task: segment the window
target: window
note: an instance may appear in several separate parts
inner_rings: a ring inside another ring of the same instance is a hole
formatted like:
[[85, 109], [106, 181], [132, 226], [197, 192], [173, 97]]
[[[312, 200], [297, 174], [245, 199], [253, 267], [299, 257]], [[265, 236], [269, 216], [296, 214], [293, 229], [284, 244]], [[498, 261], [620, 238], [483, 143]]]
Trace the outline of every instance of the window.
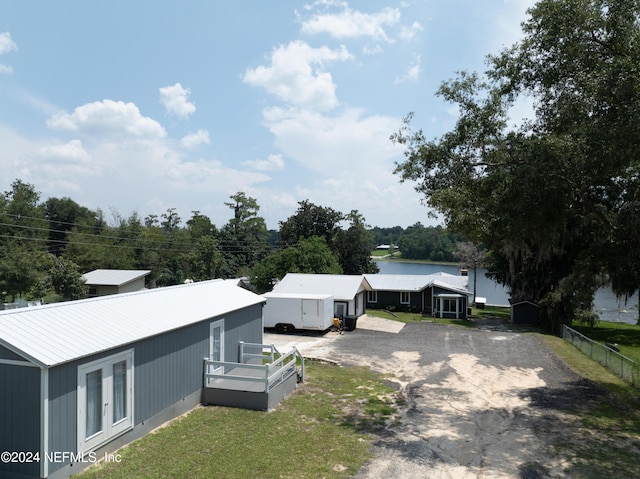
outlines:
[[410, 292], [408, 292], [402, 291], [404, 292], [400, 292], [400, 303], [403, 304], [409, 304], [410, 302]]
[[442, 310], [445, 312], [456, 312], [457, 310], [457, 299], [446, 299], [446, 298], [441, 301], [443, 301]]
[[96, 448], [125, 432], [133, 427], [133, 350], [129, 350], [78, 367], [77, 411], [78, 415], [78, 453], [86, 452]]
[[368, 303], [377, 303], [377, 291], [368, 291], [367, 295], [367, 299]]

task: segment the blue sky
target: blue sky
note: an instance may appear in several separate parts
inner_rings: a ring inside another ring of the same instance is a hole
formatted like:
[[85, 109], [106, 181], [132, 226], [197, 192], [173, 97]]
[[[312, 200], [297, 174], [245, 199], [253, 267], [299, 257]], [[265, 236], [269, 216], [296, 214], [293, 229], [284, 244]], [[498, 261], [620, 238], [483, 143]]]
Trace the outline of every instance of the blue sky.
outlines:
[[388, 140], [408, 112], [415, 112], [414, 126], [423, 128], [429, 137], [437, 137], [454, 124], [456, 110], [433, 95], [439, 85], [460, 70], [483, 71], [485, 56], [518, 41], [526, 10], [535, 3], [531, 0], [300, 1], [130, 1], [89, 2], [85, 0], [34, 2], [0, 0], [0, 189], [5, 192], [16, 177], [33, 184], [44, 199], [67, 196], [87, 207], [127, 217], [134, 211], [143, 217], [176, 208], [185, 222], [196, 209], [222, 227], [232, 213], [223, 203], [239, 190], [255, 198], [270, 229], [294, 213], [303, 199], [344, 212], [359, 210], [371, 226], [434, 224], [410, 183], [401, 184], [392, 172], [396, 161], [403, 160], [402, 151]]

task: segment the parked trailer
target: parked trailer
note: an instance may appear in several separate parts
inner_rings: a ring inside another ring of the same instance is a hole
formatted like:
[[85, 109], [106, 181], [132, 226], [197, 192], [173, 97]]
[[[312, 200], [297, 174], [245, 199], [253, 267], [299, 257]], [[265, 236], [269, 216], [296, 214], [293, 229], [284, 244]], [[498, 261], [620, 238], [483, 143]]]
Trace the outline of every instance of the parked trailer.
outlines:
[[334, 324], [334, 299], [332, 295], [306, 294], [264, 293], [263, 297], [267, 300], [263, 310], [263, 327], [268, 328], [273, 328], [281, 332], [290, 332], [296, 329], [325, 331]]

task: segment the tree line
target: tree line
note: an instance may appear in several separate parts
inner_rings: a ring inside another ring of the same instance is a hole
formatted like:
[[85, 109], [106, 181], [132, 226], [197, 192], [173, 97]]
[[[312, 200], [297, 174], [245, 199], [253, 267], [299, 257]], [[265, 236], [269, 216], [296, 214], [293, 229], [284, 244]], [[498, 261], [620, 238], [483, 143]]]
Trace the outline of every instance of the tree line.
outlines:
[[436, 262], [456, 262], [460, 259], [458, 255], [459, 243], [464, 242], [464, 238], [460, 234], [439, 226], [424, 226], [420, 221], [404, 229], [399, 226], [389, 228], [373, 227], [371, 232], [377, 245], [385, 244], [393, 247], [397, 247], [403, 259], [418, 260], [424, 260]]
[[259, 206], [256, 200], [241, 192], [232, 195], [225, 205], [229, 208], [230, 219], [218, 228], [210, 218], [198, 211], [192, 211], [191, 217], [184, 221], [174, 207], [159, 215], [151, 214], [143, 218], [136, 212], [125, 218], [113, 209], [108, 219], [103, 210], [91, 210], [66, 197], [40, 200], [40, 193], [32, 185], [17, 178], [0, 197], [0, 291], [2, 301], [12, 301], [19, 297], [27, 300], [50, 296], [59, 299], [75, 299], [85, 297], [88, 291], [80, 275], [95, 269], [135, 269], [150, 270], [147, 280], [150, 287], [179, 284], [188, 279], [196, 281], [218, 278], [249, 277], [259, 292], [290, 271], [356, 274], [376, 271], [377, 267], [370, 257], [373, 240], [362, 216], [356, 210], [346, 214], [305, 201], [300, 202], [300, 207], [288, 220], [280, 222], [280, 231], [269, 231], [263, 218], [259, 216]]

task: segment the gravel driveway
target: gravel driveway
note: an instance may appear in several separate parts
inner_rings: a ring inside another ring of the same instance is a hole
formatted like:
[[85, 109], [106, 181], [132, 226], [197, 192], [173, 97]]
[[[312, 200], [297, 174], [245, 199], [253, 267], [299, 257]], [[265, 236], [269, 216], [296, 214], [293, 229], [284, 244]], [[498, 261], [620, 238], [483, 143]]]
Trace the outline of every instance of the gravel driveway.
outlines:
[[[359, 479], [370, 478], [492, 478], [541, 478], [566, 477], [567, 462], [558, 447], [576, 439], [579, 426], [573, 413], [582, 402], [595, 399], [603, 393], [568, 369], [536, 335], [519, 333], [489, 326], [483, 329], [455, 327], [431, 323], [407, 324], [399, 328], [398, 323], [390, 322], [392, 328], [386, 330], [384, 320], [362, 317], [355, 331], [339, 335], [333, 333], [323, 336], [300, 337], [303, 354], [334, 360], [346, 365], [365, 365], [388, 376], [407, 400], [399, 425], [390, 428], [375, 441], [373, 451], [374, 457], [355, 477]], [[281, 336], [294, 344], [297, 336]]]

